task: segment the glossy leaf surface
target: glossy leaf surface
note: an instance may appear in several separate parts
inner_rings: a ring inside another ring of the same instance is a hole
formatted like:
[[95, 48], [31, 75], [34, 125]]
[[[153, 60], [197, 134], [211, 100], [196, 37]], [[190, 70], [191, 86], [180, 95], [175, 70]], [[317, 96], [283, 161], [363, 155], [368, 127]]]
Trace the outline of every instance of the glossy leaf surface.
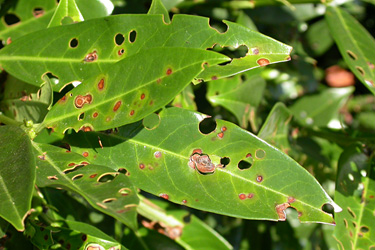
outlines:
[[341, 155], [338, 166], [338, 176], [336, 184], [335, 201], [343, 208], [342, 212], [335, 215], [337, 225], [335, 226], [334, 236], [338, 243], [338, 249], [342, 250], [347, 249], [372, 249], [375, 245], [374, 222], [375, 218], [374, 212], [375, 208], [375, 182], [373, 178], [374, 170], [375, 166], [373, 157], [369, 157], [363, 152], [363, 148], [355, 145], [346, 149]]
[[261, 101], [266, 84], [263, 78], [257, 74], [253, 75], [249, 75], [244, 82], [239, 75], [232, 78], [216, 80], [208, 83], [207, 99], [214, 105], [220, 105], [232, 112], [236, 117], [240, 125], [245, 128], [247, 127], [249, 121], [254, 119], [256, 109]]
[[78, 193], [82, 196], [96, 209], [111, 216], [132, 228], [136, 228], [136, 207], [138, 203], [138, 198], [134, 187], [126, 176], [114, 171], [108, 167], [89, 164], [85, 157], [88, 153], [83, 154], [83, 156], [69, 152], [65, 149], [45, 144], [33, 143], [35, 155], [37, 156], [37, 175], [36, 184], [40, 187], [44, 187], [48, 186], [64, 188]]
[[370, 34], [358, 21], [345, 11], [337, 7], [327, 7], [326, 19], [332, 35], [345, 61], [351, 70], [362, 83], [375, 95], [375, 50], [373, 49], [375, 46], [375, 40]]
[[0, 198], [1, 202], [0, 209], [0, 216], [13, 225], [16, 229], [20, 231], [24, 230], [24, 221], [26, 214], [31, 209], [31, 200], [34, 187], [35, 177], [35, 162], [29, 137], [27, 135], [21, 128], [14, 126], [0, 126], [0, 152]]
[[[123, 162], [127, 162], [126, 166], [129, 176], [136, 186], [146, 191], [170, 200], [176, 203], [199, 209], [242, 218], [253, 219], [284, 220], [283, 211], [290, 205], [300, 212], [300, 220], [304, 222], [316, 222], [333, 223], [332, 217], [321, 210], [322, 204], [329, 203], [335, 207], [336, 211], [340, 210], [323, 190], [312, 176], [289, 157], [253, 135], [228, 122], [217, 120], [216, 130], [208, 134], [202, 134], [199, 130], [199, 124], [206, 116], [198, 113], [177, 108], [169, 108], [160, 113], [160, 125], [152, 131], [144, 129], [140, 122], [120, 128], [118, 133], [111, 135], [92, 133], [82, 133], [66, 139], [76, 152], [88, 151], [98, 165], [110, 161], [112, 168], [116, 169], [124, 167]], [[193, 152], [207, 154], [206, 159], [207, 166], [215, 165], [215, 170], [204, 174], [198, 172], [197, 168], [204, 169], [197, 158], [191, 158]], [[238, 164], [243, 160], [253, 165], [246, 169], [239, 169]], [[101, 144], [104, 148], [98, 148], [98, 135]], [[221, 164], [229, 164], [224, 167], [216, 166]], [[88, 143], [94, 148], [88, 148]]]
[[161, 203], [157, 201], [151, 201], [144, 198], [141, 198], [140, 204], [138, 208], [138, 213], [151, 221], [151, 224], [143, 223], [146, 227], [148, 226], [152, 229], [156, 229], [149, 226], [153, 224], [159, 225], [163, 228], [161, 232], [174, 240], [186, 249], [199, 249], [204, 250], [213, 249], [232, 249], [232, 247], [224, 238], [194, 215], [190, 214], [186, 211], [170, 208], [166, 209], [157, 205]]
[[188, 48], [156, 48], [142, 51], [117, 63], [108, 73], [96, 76], [83, 83], [64, 96], [51, 110], [45, 118], [44, 125], [51, 127], [57, 132], [62, 132], [71, 127], [76, 130], [88, 128], [90, 130], [103, 130], [134, 122], [159, 109], [169, 102], [189, 84], [191, 80], [203, 70], [206, 64], [212, 65], [229, 60], [226, 56], [213, 52]]
[[48, 27], [58, 26], [60, 25], [71, 24], [75, 22], [79, 22], [83, 21], [83, 17], [79, 10], [75, 0], [60, 0], [60, 1], [51, 20], [48, 25]]
[[339, 124], [339, 111], [352, 92], [354, 91], [354, 87], [349, 87], [345, 88], [333, 88], [327, 89], [318, 94], [313, 95], [304, 97], [300, 99], [290, 107], [292, 113], [298, 122], [306, 126], [317, 126], [324, 127], [328, 126], [335, 127]]
[[[104, 72], [113, 67], [113, 64], [122, 59], [138, 53], [142, 50], [158, 47], [182, 47], [208, 49], [215, 45], [237, 47], [244, 45], [249, 49], [245, 57], [236, 59], [224, 66], [209, 67], [198, 77], [207, 80], [221, 78], [260, 66], [283, 61], [290, 59], [291, 47], [238, 24], [227, 22], [228, 30], [224, 33], [220, 33], [209, 26], [209, 19], [197, 16], [175, 15], [170, 25], [165, 24], [161, 15], [119, 15], [87, 21], [67, 26], [66, 25], [43, 30], [37, 33], [28, 35], [6, 47], [0, 51], [0, 63], [6, 71], [31, 84], [40, 85], [42, 75], [49, 72], [58, 77], [60, 81], [53, 89], [59, 91], [65, 84], [75, 81], [81, 81]], [[159, 56], [154, 56], [153, 61], [160, 60]], [[34, 41], [31, 45], [30, 38]]]

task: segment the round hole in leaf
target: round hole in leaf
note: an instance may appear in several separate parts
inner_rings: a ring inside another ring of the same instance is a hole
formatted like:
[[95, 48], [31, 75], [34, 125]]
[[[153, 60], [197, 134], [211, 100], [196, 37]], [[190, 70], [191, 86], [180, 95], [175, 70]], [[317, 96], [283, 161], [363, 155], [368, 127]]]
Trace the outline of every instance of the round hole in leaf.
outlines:
[[360, 229], [360, 230], [362, 233], [366, 233], [369, 232], [370, 229], [366, 226], [362, 226]]
[[102, 175], [98, 178], [98, 182], [102, 182], [102, 183], [106, 182], [110, 182], [114, 180], [117, 175], [116, 173], [106, 173]]
[[323, 205], [322, 208], [323, 211], [330, 214], [333, 214], [334, 210], [334, 208], [331, 204], [327, 203]]
[[84, 113], [84, 112], [80, 114], [78, 118], [79, 121], [84, 119], [85, 114]]
[[364, 76], [365, 74], [365, 73], [362, 67], [356, 66], [356, 68], [361, 75]]
[[3, 40], [0, 40], [0, 48], [1, 50], [4, 46]]
[[210, 28], [211, 28], [217, 31], [218, 33], [223, 34], [227, 32], [228, 28], [228, 26], [224, 23], [220, 21], [216, 21], [215, 19], [210, 18], [209, 20], [209, 24]]
[[118, 34], [115, 35], [115, 44], [118, 46], [122, 45], [125, 39], [123, 34], [118, 33]]
[[346, 51], [346, 52], [351, 59], [353, 60], [357, 60], [357, 55], [356, 54], [349, 50]]
[[128, 172], [125, 168], [119, 168], [117, 171], [120, 173], [125, 174]]
[[158, 114], [152, 113], [144, 118], [142, 124], [143, 122], [143, 126], [148, 130], [152, 130], [155, 129], [159, 126], [160, 122], [160, 118]]
[[4, 16], [4, 21], [8, 26], [17, 24], [21, 21], [19, 17], [17, 15], [10, 13], [9, 13]]
[[72, 48], [76, 48], [78, 45], [78, 40], [76, 38], [72, 38], [69, 43], [69, 46]]
[[82, 178], [83, 176], [83, 174], [78, 174], [72, 177], [73, 182], [74, 181]]
[[130, 43], [134, 43], [137, 37], [137, 32], [135, 30], [131, 30], [133, 31], [130, 31], [129, 35], [129, 39], [128, 37]]
[[266, 152], [262, 149], [257, 149], [255, 152], [255, 157], [258, 159], [262, 159], [266, 156]]
[[230, 162], [230, 158], [228, 157], [224, 157], [220, 159], [220, 164], [223, 166], [221, 167], [226, 167]]
[[44, 15], [44, 13], [45, 13], [43, 8], [40, 7], [36, 7], [33, 9], [33, 13], [34, 17], [38, 18]]
[[199, 131], [203, 134], [209, 134], [213, 132], [216, 128], [217, 125], [215, 119], [210, 117], [208, 118], [206, 118], [199, 123]]
[[242, 160], [238, 163], [238, 168], [241, 170], [245, 170], [250, 168], [252, 165], [253, 164], [248, 161]]

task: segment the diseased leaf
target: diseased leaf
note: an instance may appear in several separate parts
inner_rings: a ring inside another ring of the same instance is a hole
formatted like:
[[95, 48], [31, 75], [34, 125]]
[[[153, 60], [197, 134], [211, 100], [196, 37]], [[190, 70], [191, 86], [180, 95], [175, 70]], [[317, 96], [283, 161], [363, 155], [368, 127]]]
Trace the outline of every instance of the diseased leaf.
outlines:
[[343, 58], [351, 70], [362, 83], [375, 95], [375, 50], [373, 49], [375, 46], [375, 40], [370, 34], [358, 21], [345, 11], [337, 7], [332, 7], [328, 7], [325, 15], [331, 34], [337, 45]]
[[241, 127], [246, 128], [248, 124], [248, 122], [254, 120], [256, 109], [261, 101], [266, 84], [263, 78], [256, 74], [252, 75], [248, 75], [246, 81], [242, 81], [241, 76], [235, 76], [231, 78], [214, 81], [208, 83], [207, 99], [211, 102], [212, 105], [220, 105], [232, 112], [236, 117]]
[[31, 209], [31, 200], [34, 187], [35, 177], [35, 161], [29, 137], [27, 135], [22, 129], [16, 126], [0, 126], [0, 180], [0, 198], [1, 202], [0, 209], [0, 216], [10, 223], [19, 231], [24, 231], [24, 220], [28, 211]]
[[305, 126], [314, 126], [325, 127], [340, 128], [339, 113], [340, 108], [341, 108], [355, 89], [352, 87], [348, 87], [344, 88], [333, 88], [327, 89], [318, 94], [309, 96], [305, 96], [300, 99], [290, 107], [290, 110], [299, 123], [303, 124]]
[[[135, 55], [147, 49], [158, 47], [179, 47], [207, 49], [217, 44], [223, 47], [232, 47], [237, 48], [241, 45], [245, 45], [248, 49], [246, 57], [235, 59], [229, 64], [222, 66], [213, 66], [206, 69], [198, 78], [208, 80], [221, 78], [264, 65], [289, 60], [290, 58], [291, 47], [238, 24], [225, 21], [229, 29], [224, 33], [219, 33], [216, 29], [209, 27], [209, 19], [197, 16], [179, 15], [174, 15], [171, 24], [165, 24], [161, 15], [149, 15], [119, 15], [87, 21], [67, 26], [60, 26], [47, 29], [26, 36], [4, 48], [0, 52], [0, 64], [9, 73], [31, 84], [38, 85], [42, 82], [41, 78], [43, 74], [50, 73], [60, 79], [59, 83], [54, 86], [54, 91], [59, 91], [68, 83], [76, 81], [83, 81], [101, 72], [106, 73], [121, 59]], [[159, 55], [152, 57], [154, 62], [161, 59]], [[31, 38], [34, 43], [29, 43]]]
[[53, 107], [44, 120], [44, 126], [52, 127], [55, 132], [63, 132], [68, 128], [87, 130], [103, 130], [119, 126], [137, 121], [166, 105], [181, 91], [189, 84], [192, 79], [207, 66], [229, 60], [226, 56], [213, 52], [188, 48], [155, 48], [143, 51], [116, 63], [108, 73], [97, 75], [68, 93]]
[[112, 169], [105, 166], [91, 165], [87, 160], [88, 152], [83, 153], [83, 156], [70, 152], [65, 149], [60, 148], [46, 144], [33, 143], [34, 148], [34, 152], [37, 157], [37, 175], [36, 184], [40, 187], [44, 187], [48, 186], [65, 188], [81, 195], [96, 209], [111, 216], [134, 229], [137, 227], [136, 218], [136, 207], [138, 203], [138, 198], [135, 189], [128, 178], [123, 174], [116, 172]]
[[263, 125], [258, 134], [258, 137], [264, 140], [277, 147], [287, 154], [291, 148], [288, 137], [289, 133], [289, 126], [292, 116], [291, 112], [287, 108], [283, 103], [276, 103], [272, 109]]
[[[52, 97], [53, 91], [50, 83], [46, 82], [40, 89], [34, 86], [21, 81], [11, 76], [8, 76], [5, 86], [3, 99], [0, 103], [0, 107], [4, 110], [4, 114], [9, 117], [21, 122], [25, 120], [30, 120], [36, 123], [42, 122], [48, 110], [48, 108], [52, 103]], [[44, 80], [49, 81], [49, 79], [47, 78]]]
[[60, 1], [51, 20], [48, 25], [48, 27], [60, 26], [61, 25], [71, 24], [76, 22], [80, 22], [84, 20], [82, 15], [79, 10], [75, 0], [60, 0]]
[[[309, 173], [285, 154], [246, 131], [226, 121], [217, 120], [217, 125], [215, 130], [208, 134], [202, 134], [199, 129], [201, 122], [207, 117], [201, 114], [177, 108], [169, 108], [159, 114], [161, 120], [159, 126], [151, 131], [143, 128], [140, 122], [119, 128], [119, 132], [111, 135], [96, 133], [83, 133], [69, 137], [66, 140], [76, 152], [88, 151], [91, 158], [98, 164], [110, 162], [113, 169], [124, 168], [123, 162], [127, 161], [126, 168], [130, 178], [136, 186], [146, 191], [174, 202], [198, 209], [248, 219], [286, 220], [283, 211], [289, 206], [294, 207], [299, 213], [301, 222], [314, 222], [333, 223], [332, 217], [320, 209], [324, 204], [329, 203], [333, 205], [336, 211], [340, 210]], [[99, 148], [98, 137], [103, 148]]]
[[222, 237], [215, 231], [195, 216], [183, 210], [177, 209], [164, 209], [155, 204], [156, 201], [152, 202], [144, 198], [141, 198], [140, 204], [137, 210], [139, 214], [152, 221], [149, 222], [145, 220], [141, 222], [146, 227], [152, 229], [159, 229], [159, 226], [163, 229], [158, 231], [174, 240], [186, 249], [200, 249], [204, 250], [213, 249], [232, 249], [232, 246]]
[[335, 226], [334, 237], [338, 241], [339, 250], [352, 249], [371, 249], [375, 244], [374, 223], [375, 217], [374, 213], [375, 207], [375, 182], [373, 178], [375, 166], [373, 157], [368, 157], [363, 151], [362, 147], [355, 145], [345, 149], [340, 158], [338, 166], [338, 175], [336, 183], [335, 201], [343, 208], [342, 212], [335, 215], [337, 225]]
[[16, 40], [20, 37], [32, 32], [40, 30], [46, 28], [53, 14], [56, 7], [56, 0], [18, 0], [12, 8], [8, 10], [8, 11], [2, 19], [7, 17], [8, 23], [5, 21], [0, 22], [0, 39], [4, 45], [8, 45]]
[[34, 245], [40, 249], [53, 249], [57, 247], [60, 249], [76, 249], [80, 250], [99, 249], [111, 249], [115, 250], [126, 249], [112, 238], [91, 225], [74, 221], [63, 221], [59, 227], [46, 226], [42, 226], [32, 222], [29, 223], [25, 232], [26, 237], [28, 237]]

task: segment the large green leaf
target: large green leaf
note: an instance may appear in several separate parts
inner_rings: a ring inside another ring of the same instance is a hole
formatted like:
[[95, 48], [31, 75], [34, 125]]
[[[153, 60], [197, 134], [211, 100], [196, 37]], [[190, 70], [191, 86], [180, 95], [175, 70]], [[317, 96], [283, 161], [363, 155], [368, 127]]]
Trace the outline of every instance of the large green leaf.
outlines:
[[352, 87], [348, 87], [346, 88], [332, 88], [324, 90], [321, 93], [309, 96], [304, 96], [291, 106], [290, 109], [292, 113], [299, 123], [305, 126], [313, 126], [339, 128], [341, 127], [339, 119], [339, 110], [345, 103], [348, 99], [350, 95], [355, 89]]
[[108, 73], [95, 76], [77, 87], [63, 97], [58, 104], [54, 106], [45, 118], [44, 125], [51, 127], [56, 131], [62, 132], [71, 127], [78, 131], [79, 129], [88, 130], [103, 130], [134, 122], [159, 109], [164, 106], [189, 84], [192, 79], [204, 69], [205, 64], [210, 65], [219, 63], [229, 59], [225, 56], [214, 52], [189, 48], [153, 48], [153, 49], [141, 51], [137, 54], [126, 58], [114, 65]]
[[375, 95], [375, 50], [373, 49], [375, 46], [375, 40], [370, 34], [358, 21], [345, 11], [337, 7], [327, 7], [326, 18], [331, 33], [343, 57], [351, 70], [362, 83]]
[[374, 170], [375, 169], [374, 158], [367, 156], [361, 146], [354, 145], [346, 149], [342, 154], [339, 161], [338, 177], [336, 183], [335, 201], [343, 207], [343, 212], [335, 215], [337, 225], [335, 226], [334, 236], [338, 243], [338, 248], [342, 250], [349, 249], [371, 249], [375, 244], [374, 223], [375, 217], [374, 213], [375, 207], [375, 191]]
[[0, 126], [0, 180], [0, 198], [1, 202], [0, 211], [0, 216], [12, 224], [19, 231], [24, 230], [24, 220], [27, 213], [31, 208], [31, 200], [34, 187], [35, 177], [35, 162], [29, 137], [27, 135], [21, 128], [14, 126]]
[[221, 105], [233, 113], [236, 117], [241, 127], [247, 128], [248, 122], [254, 120], [256, 109], [261, 101], [266, 84], [265, 80], [258, 74], [253, 75], [245, 76], [247, 79], [243, 82], [240, 75], [225, 79], [221, 79], [217, 81], [212, 81], [208, 83], [207, 99], [214, 105]]
[[[112, 68], [114, 63], [125, 57], [137, 54], [141, 50], [157, 47], [183, 47], [207, 49], [217, 45], [237, 48], [243, 44], [249, 49], [245, 57], [236, 59], [227, 65], [209, 67], [198, 77], [208, 80], [224, 77], [257, 67], [290, 59], [291, 47], [238, 24], [225, 21], [228, 29], [224, 34], [209, 26], [209, 19], [197, 16], [175, 15], [171, 24], [165, 24], [161, 15], [148, 15], [120, 15], [97, 19], [70, 25], [66, 25], [43, 30], [23, 37], [0, 51], [0, 63], [4, 69], [13, 75], [31, 84], [40, 85], [42, 74], [51, 73], [60, 79], [59, 83], [54, 86], [54, 90], [61, 90], [68, 82], [81, 81]], [[153, 61], [161, 60], [160, 55], [154, 55]]]
[[[157, 201], [151, 201], [141, 197], [139, 206], [137, 210], [139, 214], [152, 221], [151, 224], [160, 225], [162, 228], [161, 232], [174, 240], [186, 249], [193, 249], [197, 250], [200, 249], [204, 250], [215, 249], [232, 249], [232, 246], [222, 237], [215, 231], [200, 220], [194, 215], [190, 214], [186, 211], [174, 208], [165, 208], [165, 204]], [[156, 230], [158, 226], [154, 226]]]
[[65, 149], [45, 144], [33, 143], [35, 155], [37, 155], [37, 175], [36, 184], [40, 187], [51, 186], [69, 189], [81, 195], [96, 209], [111, 216], [134, 229], [137, 227], [136, 218], [136, 207], [138, 203], [138, 197], [135, 189], [128, 178], [123, 174], [116, 172], [106, 166], [90, 165], [85, 157], [88, 153], [83, 153], [83, 156], [70, 152]]
[[[216, 130], [208, 134], [201, 133], [199, 129], [200, 123], [206, 116], [202, 114], [177, 108], [164, 109], [160, 114], [160, 125], [152, 130], [144, 129], [140, 122], [120, 128], [118, 133], [110, 135], [95, 133], [81, 133], [67, 138], [68, 143], [78, 152], [90, 151], [89, 156], [99, 164], [111, 163], [111, 167], [115, 169], [124, 167], [124, 162], [130, 178], [137, 187], [180, 204], [203, 210], [242, 218], [253, 219], [285, 220], [283, 212], [287, 206], [291, 206], [298, 210], [300, 220], [304, 222], [316, 222], [333, 223], [332, 217], [321, 209], [324, 204], [329, 203], [333, 205], [336, 211], [340, 210], [310, 174], [285, 154], [246, 131], [226, 121], [217, 120]], [[206, 165], [216, 167], [213, 173], [201, 174], [196, 168], [202, 169], [204, 158], [208, 161]], [[98, 135], [103, 148], [99, 148]], [[221, 169], [220, 164], [229, 164]], [[244, 166], [251, 167], [246, 169], [239, 169]], [[199, 155], [200, 151], [208, 156]]]
[[[2, 20], [0, 23], [0, 39], [4, 45], [13, 42], [22, 36], [28, 33], [46, 28], [49, 21], [53, 14], [56, 7], [56, 0], [19, 0], [14, 2], [15, 6], [8, 10], [6, 15], [1, 18]], [[9, 25], [4, 20], [6, 16], [9, 20], [13, 20], [13, 22], [19, 19], [19, 22]]]

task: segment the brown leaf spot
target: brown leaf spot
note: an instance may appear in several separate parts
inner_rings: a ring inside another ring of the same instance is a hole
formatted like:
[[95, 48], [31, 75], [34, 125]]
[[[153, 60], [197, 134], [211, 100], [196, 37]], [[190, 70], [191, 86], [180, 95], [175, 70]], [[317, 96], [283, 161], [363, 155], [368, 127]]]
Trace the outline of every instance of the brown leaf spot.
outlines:
[[33, 10], [33, 14], [35, 18], [38, 18], [44, 15], [45, 12], [44, 11], [42, 8], [34, 8]]
[[246, 156], [246, 158], [252, 157], [252, 154], [250, 153], [249, 152]]
[[161, 78], [158, 78], [157, 81], [158, 84], [162, 83], [161, 82]]
[[170, 68], [168, 68], [166, 72], [166, 75], [171, 75], [172, 73], [172, 69]]
[[91, 174], [89, 177], [91, 178], [95, 178], [97, 176], [96, 172], [95, 174]]
[[84, 152], [81, 154], [85, 157], [88, 157], [89, 155], [89, 153], [85, 151], [86, 152]]
[[82, 131], [87, 132], [93, 131], [93, 129], [89, 126], [83, 126], [79, 129]]
[[288, 198], [288, 203], [292, 203], [296, 201], [297, 200], [293, 197], [291, 196], [289, 197]]
[[124, 49], [123, 48], [118, 51], [118, 55], [120, 56], [124, 54]]
[[131, 110], [129, 114], [131, 116], [133, 116], [135, 112], [134, 110]]
[[239, 199], [244, 200], [246, 199], [246, 194], [242, 193], [239, 194]]
[[218, 136], [221, 140], [223, 138], [224, 134], [225, 133], [222, 132], [218, 133], [217, 137]]
[[221, 131], [224, 132], [227, 130], [227, 127], [223, 126], [222, 128], [221, 126]]
[[98, 116], [98, 112], [94, 112], [92, 116], [93, 116], [93, 118], [99, 117]]
[[101, 90], [104, 88], [104, 79], [101, 79], [98, 84], [98, 89]]
[[65, 95], [57, 102], [61, 104], [65, 103], [67, 98], [66, 99], [66, 95]]
[[247, 197], [248, 198], [250, 199], [254, 197], [254, 194], [253, 193], [249, 193]]
[[73, 163], [69, 163], [68, 166], [75, 166], [77, 164]]
[[258, 55], [259, 53], [259, 49], [257, 48], [253, 48], [252, 51], [254, 55]]
[[217, 76], [213, 76], [212, 75], [211, 80], [217, 80], [219, 78]]
[[41, 155], [37, 157], [41, 160], [46, 160], [46, 153], [41, 154], [43, 155]]
[[156, 151], [154, 154], [154, 157], [157, 158], [161, 158], [162, 157], [162, 153], [160, 151]]
[[121, 101], [117, 101], [113, 108], [113, 111], [116, 112], [120, 107], [122, 103]]
[[141, 101], [142, 100], [145, 98], [145, 94], [143, 92], [140, 97]]
[[257, 64], [261, 66], [265, 66], [269, 64], [271, 62], [269, 60], [265, 58], [262, 58], [257, 60]]
[[140, 165], [139, 163], [139, 168], [142, 169], [146, 168], [145, 167], [145, 166], [142, 162]]
[[257, 183], [258, 182], [262, 182], [263, 181], [263, 177], [260, 175], [259, 174], [256, 178]]
[[169, 199], [169, 195], [167, 194], [163, 194], [165, 193], [161, 194], [158, 196], [167, 200]]
[[85, 62], [92, 62], [96, 61], [98, 57], [97, 55], [97, 51], [95, 49], [92, 53], [88, 53], [84, 59]]
[[196, 153], [192, 155], [191, 154], [190, 160], [193, 164], [189, 163], [190, 168], [191, 167], [194, 165], [194, 168], [199, 169], [197, 170], [201, 173], [212, 173], [215, 171], [216, 167], [211, 161], [208, 155], [201, 155]]
[[202, 154], [202, 150], [200, 149], [194, 149], [192, 153], [193, 154]]
[[85, 100], [83, 96], [82, 95], [78, 95], [75, 100], [75, 106], [78, 108], [82, 108], [85, 103]]
[[187, 202], [187, 200], [182, 200], [182, 203], [186, 204]]
[[284, 204], [280, 204], [275, 207], [276, 209], [276, 211], [279, 217], [279, 221], [285, 221], [286, 219], [286, 214], [285, 212], [286, 208], [290, 207], [290, 204], [288, 203], [282, 203]]

